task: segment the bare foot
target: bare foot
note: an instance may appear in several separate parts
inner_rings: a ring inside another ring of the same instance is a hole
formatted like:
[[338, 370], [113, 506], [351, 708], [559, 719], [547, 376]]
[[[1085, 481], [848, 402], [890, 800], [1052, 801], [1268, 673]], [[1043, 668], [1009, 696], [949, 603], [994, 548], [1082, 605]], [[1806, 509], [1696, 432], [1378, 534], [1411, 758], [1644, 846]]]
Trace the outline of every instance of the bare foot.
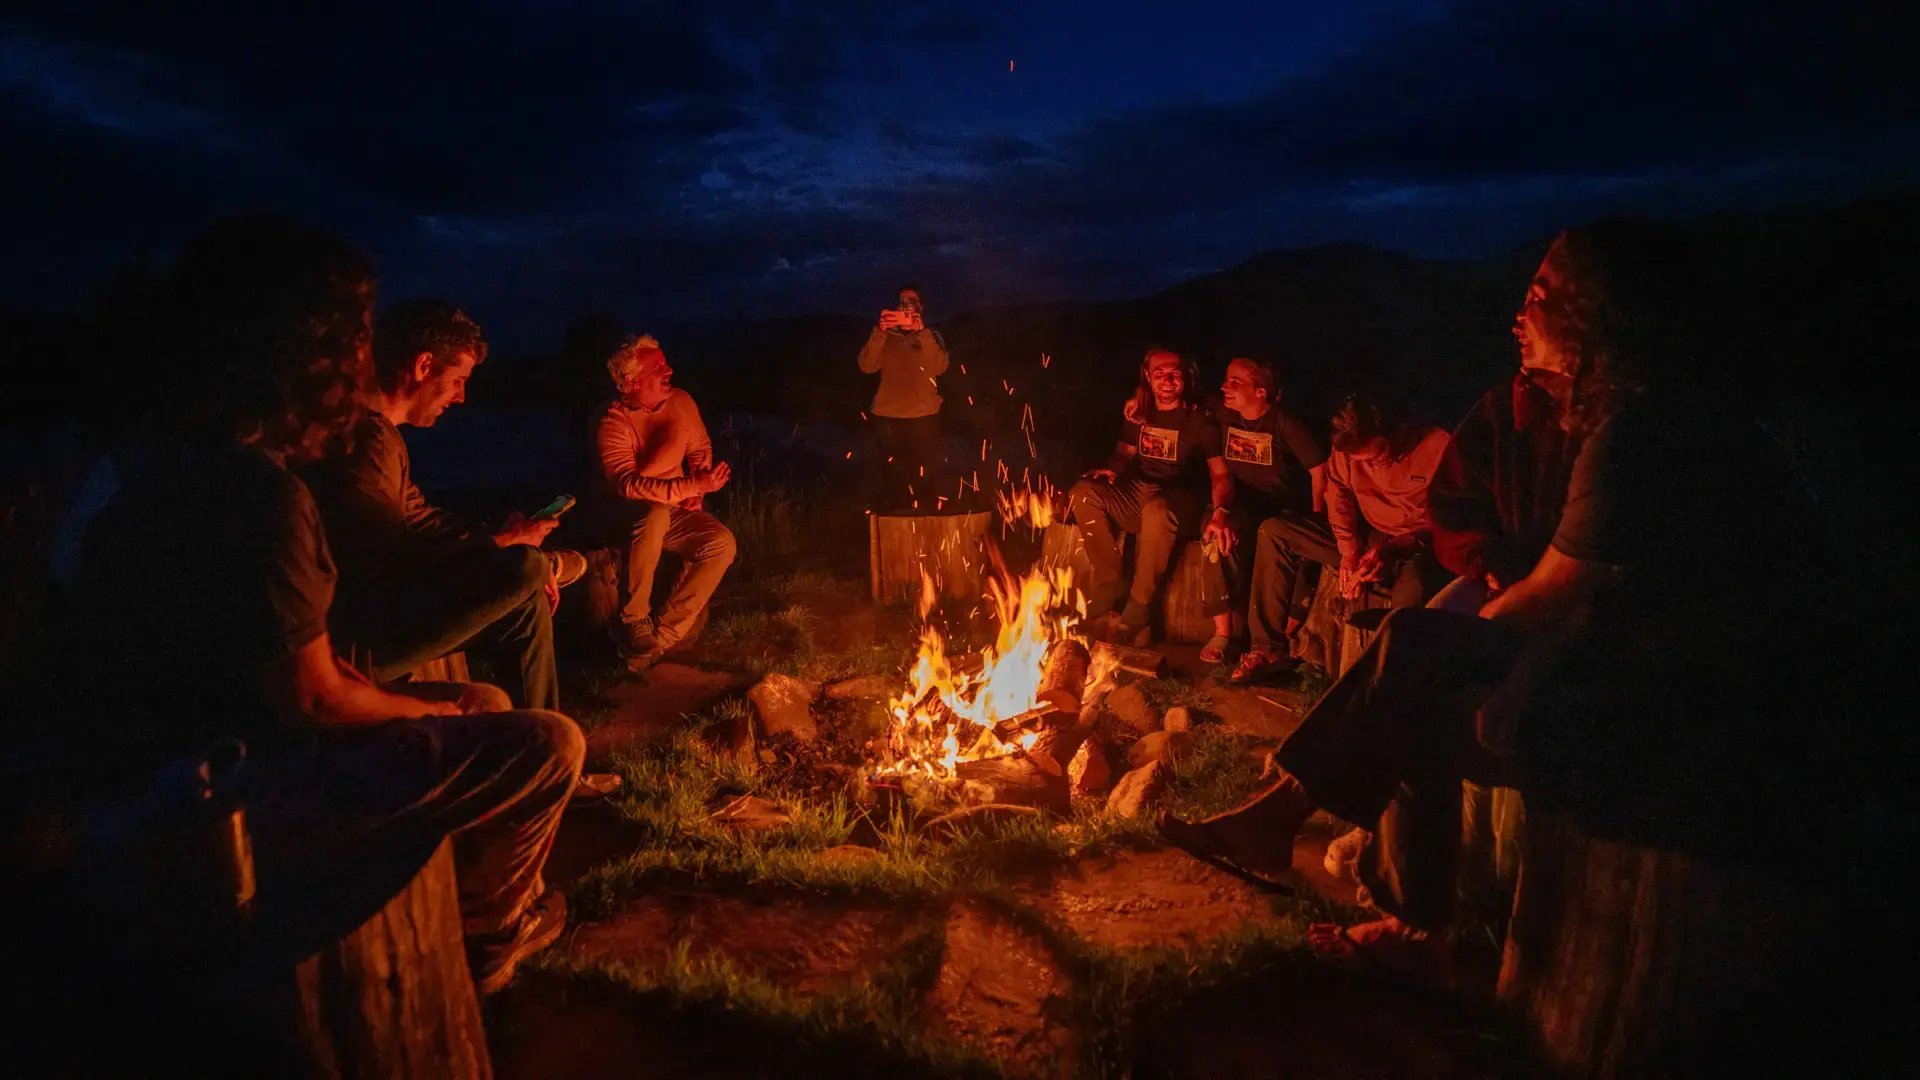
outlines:
[[1454, 983], [1451, 950], [1444, 936], [1413, 929], [1392, 916], [1379, 921], [1344, 927], [1330, 923], [1313, 924], [1309, 929], [1308, 942], [1316, 957], [1328, 963], [1361, 973], [1381, 976], [1412, 986], [1429, 989], [1450, 990]]

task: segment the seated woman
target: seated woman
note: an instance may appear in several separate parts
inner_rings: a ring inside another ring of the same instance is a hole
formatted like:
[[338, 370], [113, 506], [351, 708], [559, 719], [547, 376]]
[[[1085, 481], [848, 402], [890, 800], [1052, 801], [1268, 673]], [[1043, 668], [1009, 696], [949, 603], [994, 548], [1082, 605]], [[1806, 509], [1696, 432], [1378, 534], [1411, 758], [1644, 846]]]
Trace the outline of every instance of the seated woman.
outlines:
[[1584, 437], [1557, 532], [1537, 566], [1471, 617], [1442, 610], [1397, 610], [1361, 659], [1333, 686], [1274, 757], [1272, 782], [1244, 806], [1200, 823], [1163, 818], [1164, 835], [1193, 852], [1231, 859], [1256, 872], [1286, 869], [1298, 825], [1319, 808], [1377, 831], [1357, 870], [1385, 919], [1349, 929], [1315, 927], [1312, 943], [1326, 955], [1392, 970], [1420, 983], [1447, 984], [1462, 778], [1521, 787], [1532, 808], [1564, 815], [1588, 833], [1764, 864], [1798, 828], [1801, 804], [1785, 795], [1775, 752], [1826, 694], [1803, 662], [1815, 629], [1813, 590], [1801, 574], [1813, 564], [1814, 509], [1778, 448], [1729, 395], [1707, 392], [1699, 346], [1678, 309], [1697, 289], [1678, 237], [1652, 225], [1616, 221], [1571, 231], [1556, 240], [1519, 315], [1546, 347], [1561, 350], [1574, 380], [1568, 426]]

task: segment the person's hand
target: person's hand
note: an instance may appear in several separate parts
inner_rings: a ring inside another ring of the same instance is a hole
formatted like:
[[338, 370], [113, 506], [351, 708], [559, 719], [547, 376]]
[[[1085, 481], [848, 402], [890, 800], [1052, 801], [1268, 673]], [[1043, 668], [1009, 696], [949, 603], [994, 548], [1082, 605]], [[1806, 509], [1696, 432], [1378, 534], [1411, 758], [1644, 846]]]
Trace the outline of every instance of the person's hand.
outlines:
[[509, 514], [501, 530], [492, 537], [496, 546], [503, 548], [518, 545], [540, 546], [558, 525], [557, 519], [529, 519], [516, 511]]
[[1123, 411], [1124, 418], [1127, 422], [1135, 424], [1144, 424], [1146, 417], [1139, 404], [1138, 399], [1130, 397], [1126, 401]]
[[1356, 565], [1350, 565], [1344, 562], [1338, 569], [1338, 582], [1339, 596], [1343, 599], [1353, 599], [1359, 596], [1365, 584], [1365, 580], [1356, 575]]
[[1093, 481], [1102, 481], [1110, 484], [1115, 482], [1118, 477], [1114, 469], [1106, 467], [1096, 467], [1087, 471], [1082, 478]]
[[1211, 515], [1203, 531], [1203, 541], [1211, 542], [1215, 549], [1223, 556], [1231, 556], [1236, 540], [1236, 535], [1227, 523], [1227, 514], [1219, 512]]
[[543, 590], [550, 606], [550, 613], [556, 613], [560, 603], [560, 588], [556, 578], [553, 573], [553, 568], [550, 562]]
[[1353, 578], [1361, 584], [1378, 580], [1384, 575], [1385, 563], [1382, 553], [1382, 545], [1370, 544], [1365, 552], [1360, 555], [1353, 569]]
[[922, 313], [916, 311], [905, 312], [905, 317], [902, 322], [903, 328], [914, 332], [918, 332], [925, 329]]
[[730, 477], [730, 466], [724, 461], [693, 472], [692, 477], [698, 492], [702, 495], [718, 491], [727, 483]]
[[469, 714], [469, 710], [463, 702], [455, 701], [427, 701], [415, 699], [413, 703], [416, 717], [441, 716], [459, 716]]
[[878, 321], [878, 328], [882, 330], [889, 330], [906, 326], [903, 312], [891, 309], [881, 311]]
[[679, 508], [688, 511], [697, 512], [703, 510], [704, 495], [694, 495], [682, 500], [677, 504]]
[[1507, 586], [1494, 572], [1488, 571], [1484, 578], [1489, 600], [1504, 591]]

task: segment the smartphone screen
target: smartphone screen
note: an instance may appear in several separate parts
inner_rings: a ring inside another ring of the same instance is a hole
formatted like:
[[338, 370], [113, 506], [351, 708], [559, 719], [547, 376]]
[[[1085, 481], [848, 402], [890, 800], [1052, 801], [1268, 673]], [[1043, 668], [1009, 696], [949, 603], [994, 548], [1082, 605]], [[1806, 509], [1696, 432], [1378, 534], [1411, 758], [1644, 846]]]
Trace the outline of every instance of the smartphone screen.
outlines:
[[549, 504], [532, 515], [535, 520], [544, 520], [558, 517], [572, 507], [575, 502], [574, 496], [562, 494]]

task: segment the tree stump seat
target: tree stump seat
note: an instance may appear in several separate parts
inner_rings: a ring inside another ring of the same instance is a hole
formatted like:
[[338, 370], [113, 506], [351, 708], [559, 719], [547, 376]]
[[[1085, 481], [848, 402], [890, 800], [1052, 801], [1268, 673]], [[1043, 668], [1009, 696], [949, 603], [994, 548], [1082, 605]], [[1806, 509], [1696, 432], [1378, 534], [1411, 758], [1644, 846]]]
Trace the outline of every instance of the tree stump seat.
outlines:
[[[625, 599], [624, 577], [627, 555], [626, 550], [599, 546], [582, 551], [589, 567], [578, 585], [584, 596], [571, 605], [562, 604], [561, 614], [579, 619], [591, 635], [604, 635], [619, 624]], [[651, 609], [657, 613], [670, 596], [685, 560], [671, 552], [663, 552], [651, 598]], [[710, 608], [702, 608], [689, 629], [687, 640], [697, 638], [707, 626]]]
[[413, 682], [471, 682], [471, 676], [466, 656], [463, 651], [456, 651], [417, 666], [408, 673], [407, 680]]
[[1345, 673], [1358, 658], [1377, 632], [1360, 630], [1347, 624], [1345, 616], [1355, 611], [1391, 606], [1390, 590], [1382, 583], [1371, 583], [1360, 597], [1352, 601], [1343, 601], [1339, 595], [1338, 574], [1322, 566], [1308, 616], [1296, 643], [1294, 653], [1297, 658], [1320, 667], [1335, 679]]
[[1689, 853], [1594, 837], [1560, 814], [1530, 812], [1521, 836], [1519, 878], [1499, 979], [1499, 998], [1547, 1064], [1561, 1075], [1595, 1078], [1718, 1075], [1795, 1075], [1777, 1055], [1789, 1052], [1826, 1056], [1817, 1044], [1827, 1036], [1821, 975], [1833, 967], [1818, 942], [1837, 928], [1823, 925], [1808, 894], [1757, 872]]
[[930, 581], [935, 595], [971, 605], [983, 595], [983, 571], [987, 560], [988, 529], [994, 515], [984, 512], [916, 515], [869, 514], [869, 551], [871, 599], [878, 604], [920, 600], [924, 592], [923, 579]]

